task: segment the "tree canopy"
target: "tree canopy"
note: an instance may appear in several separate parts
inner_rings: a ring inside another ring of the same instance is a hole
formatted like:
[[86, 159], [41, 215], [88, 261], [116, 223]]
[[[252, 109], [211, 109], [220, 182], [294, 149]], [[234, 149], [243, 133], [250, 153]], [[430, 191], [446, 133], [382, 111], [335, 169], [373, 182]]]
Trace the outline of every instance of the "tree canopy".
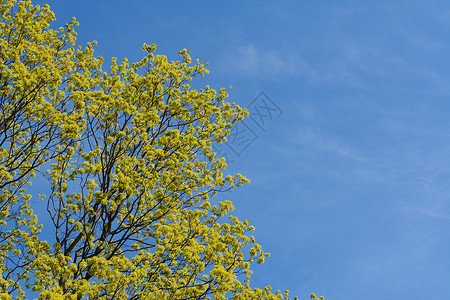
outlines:
[[[207, 86], [199, 91], [190, 87], [190, 80], [208, 73], [205, 63], [192, 62], [188, 50], [179, 51], [179, 61], [171, 61], [165, 56], [156, 54], [156, 46], [143, 44], [143, 59], [130, 64], [125, 58], [121, 63], [114, 58], [108, 71], [103, 70], [103, 59], [94, 55], [95, 42], [76, 47], [76, 19], [58, 29], [51, 29], [50, 24], [55, 18], [48, 5], [40, 7], [27, 1], [0, 0], [0, 299], [25, 299], [31, 297], [42, 299], [289, 299], [288, 293], [272, 292], [270, 286], [263, 289], [250, 288], [251, 264], [262, 263], [267, 255], [250, 234], [254, 227], [232, 215], [233, 206], [230, 201], [214, 201], [213, 197], [218, 193], [238, 187], [250, 181], [240, 174], [224, 175], [227, 162], [212, 151], [212, 143], [225, 141], [233, 125], [247, 116], [247, 110], [224, 100], [228, 97], [226, 89], [215, 90]], [[40, 194], [32, 194], [31, 183], [39, 186]], [[50, 222], [44, 227], [40, 220], [49, 218]], [[37, 203], [45, 209], [36, 210]]]

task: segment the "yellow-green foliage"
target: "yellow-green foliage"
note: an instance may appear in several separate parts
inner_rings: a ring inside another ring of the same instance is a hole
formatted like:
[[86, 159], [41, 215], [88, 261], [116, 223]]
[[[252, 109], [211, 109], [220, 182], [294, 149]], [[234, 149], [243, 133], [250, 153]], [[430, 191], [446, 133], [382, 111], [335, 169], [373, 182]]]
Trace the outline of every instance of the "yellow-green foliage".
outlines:
[[[253, 262], [262, 263], [267, 255], [249, 234], [253, 227], [228, 214], [234, 209], [230, 201], [211, 201], [217, 192], [240, 186], [248, 180], [242, 175], [224, 176], [223, 171], [227, 166], [223, 158], [215, 157], [211, 146], [213, 141], [224, 142], [232, 125], [245, 117], [247, 112], [234, 103], [225, 102], [228, 93], [223, 89], [217, 91], [207, 86], [199, 91], [188, 86], [193, 78], [207, 74], [206, 64], [192, 62], [187, 50], [179, 51], [180, 61], [168, 61], [166, 56], [155, 54], [156, 45], [143, 45], [143, 60], [130, 65], [126, 59], [120, 63], [113, 59], [109, 72], [102, 71], [103, 58], [93, 56], [95, 43], [75, 48], [76, 20], [55, 31], [48, 27], [55, 18], [49, 7], [34, 6], [30, 1], [1, 0], [0, 5], [0, 159], [0, 299], [26, 299], [27, 293], [48, 299], [288, 299], [288, 293], [270, 292], [270, 287], [263, 289], [250, 289], [250, 267]], [[27, 189], [38, 173], [47, 195], [34, 195], [47, 204], [48, 215], [43, 214], [40, 218], [50, 218], [53, 227], [44, 229], [53, 242], [42, 240], [41, 228]]]

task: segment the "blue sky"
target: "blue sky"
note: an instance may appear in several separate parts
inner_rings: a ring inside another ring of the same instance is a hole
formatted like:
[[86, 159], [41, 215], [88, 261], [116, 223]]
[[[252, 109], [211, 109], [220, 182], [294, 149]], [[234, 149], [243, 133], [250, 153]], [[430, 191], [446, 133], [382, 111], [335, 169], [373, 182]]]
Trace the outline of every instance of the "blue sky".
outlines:
[[[327, 300], [360, 299], [446, 299], [450, 294], [450, 4], [444, 1], [163, 1], [54, 1], [51, 5], [61, 25], [75, 16], [81, 24], [78, 30], [80, 44], [97, 39], [96, 53], [109, 61], [113, 56], [134, 61], [142, 56], [141, 47], [144, 42], [158, 44], [158, 52], [175, 60], [178, 49], [189, 48], [193, 57], [210, 63], [211, 74], [193, 85], [209, 84], [215, 88], [233, 86], [229, 99], [245, 107], [251, 104], [264, 115], [264, 126], [248, 118], [245, 123], [253, 138], [251, 143], [235, 152], [225, 146], [221, 148], [231, 161], [230, 171], [244, 173], [253, 182], [224, 196], [236, 205], [235, 214], [256, 226], [254, 236], [272, 256], [265, 264], [254, 267], [253, 286], [261, 288], [268, 285], [281, 290], [288, 289], [305, 300], [312, 291], [325, 296]], [[279, 109], [268, 115], [262, 102]], [[256, 98], [263, 91], [268, 98]]]

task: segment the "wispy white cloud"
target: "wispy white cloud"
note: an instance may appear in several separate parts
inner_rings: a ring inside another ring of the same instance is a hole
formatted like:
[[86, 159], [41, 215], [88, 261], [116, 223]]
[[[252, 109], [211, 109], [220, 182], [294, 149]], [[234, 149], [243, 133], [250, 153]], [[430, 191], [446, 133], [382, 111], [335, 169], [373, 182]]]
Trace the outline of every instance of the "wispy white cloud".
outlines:
[[321, 132], [310, 127], [302, 128], [298, 131], [297, 140], [300, 143], [305, 147], [314, 148], [318, 150], [328, 152], [336, 155], [342, 157], [349, 158], [354, 160], [361, 161], [365, 160], [364, 156], [357, 151], [338, 137], [334, 136], [330, 136], [322, 133]]
[[236, 51], [228, 52], [225, 58], [225, 63], [228, 67], [226, 69], [244, 76], [261, 77], [287, 77], [296, 75], [300, 72], [301, 66], [299, 59], [295, 56], [288, 53], [281, 53], [281, 51], [260, 49], [253, 44], [249, 44], [236, 48]]
[[293, 44], [290, 48], [284, 49], [280, 48], [268, 49], [263, 48], [254, 44], [247, 44], [236, 47], [231, 51], [227, 51], [222, 60], [223, 64], [222, 70], [238, 76], [269, 79], [281, 79], [297, 77], [305, 82], [315, 85], [319, 85], [326, 84], [357, 87], [365, 86], [366, 84], [360, 74], [369, 73], [382, 76], [389, 71], [380, 68], [380, 61], [386, 60], [377, 51], [377, 50], [367, 46], [363, 46], [351, 41], [343, 42], [341, 41], [331, 46], [329, 41], [325, 41], [320, 49], [326, 49], [333, 48], [333, 53], [331, 56], [309, 60], [304, 58], [312, 54], [303, 53], [301, 45]]

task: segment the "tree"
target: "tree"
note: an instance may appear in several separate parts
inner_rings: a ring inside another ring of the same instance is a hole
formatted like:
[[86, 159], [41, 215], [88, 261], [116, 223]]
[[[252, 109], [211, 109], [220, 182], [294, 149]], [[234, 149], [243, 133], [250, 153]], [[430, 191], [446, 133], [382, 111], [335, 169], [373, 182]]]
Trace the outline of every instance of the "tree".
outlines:
[[[217, 91], [207, 86], [199, 91], [188, 86], [193, 78], [207, 74], [206, 63], [192, 62], [187, 50], [179, 51], [180, 61], [169, 61], [165, 55], [155, 55], [156, 45], [143, 45], [143, 60], [130, 64], [125, 58], [120, 64], [113, 58], [109, 72], [102, 71], [103, 58], [94, 56], [94, 43], [75, 47], [76, 19], [58, 30], [49, 29], [54, 16], [49, 7], [34, 6], [30, 1], [1, 0], [0, 5], [0, 178], [0, 299], [24, 299], [31, 294], [43, 299], [273, 299], [288, 298], [288, 294], [271, 293], [270, 288], [250, 289], [250, 267], [253, 262], [262, 263], [267, 255], [249, 234], [253, 227], [229, 214], [233, 209], [231, 201], [213, 202], [212, 198], [219, 192], [227, 191], [250, 181], [240, 174], [225, 176], [226, 162], [212, 151], [212, 142], [224, 142], [233, 124], [247, 116], [246, 110], [233, 103], [226, 102], [227, 93], [225, 89]], [[31, 182], [40, 184], [42, 195], [29, 194]], [[37, 198], [46, 205], [46, 213], [33, 211]], [[51, 219], [51, 228], [43, 228], [37, 216]]]

